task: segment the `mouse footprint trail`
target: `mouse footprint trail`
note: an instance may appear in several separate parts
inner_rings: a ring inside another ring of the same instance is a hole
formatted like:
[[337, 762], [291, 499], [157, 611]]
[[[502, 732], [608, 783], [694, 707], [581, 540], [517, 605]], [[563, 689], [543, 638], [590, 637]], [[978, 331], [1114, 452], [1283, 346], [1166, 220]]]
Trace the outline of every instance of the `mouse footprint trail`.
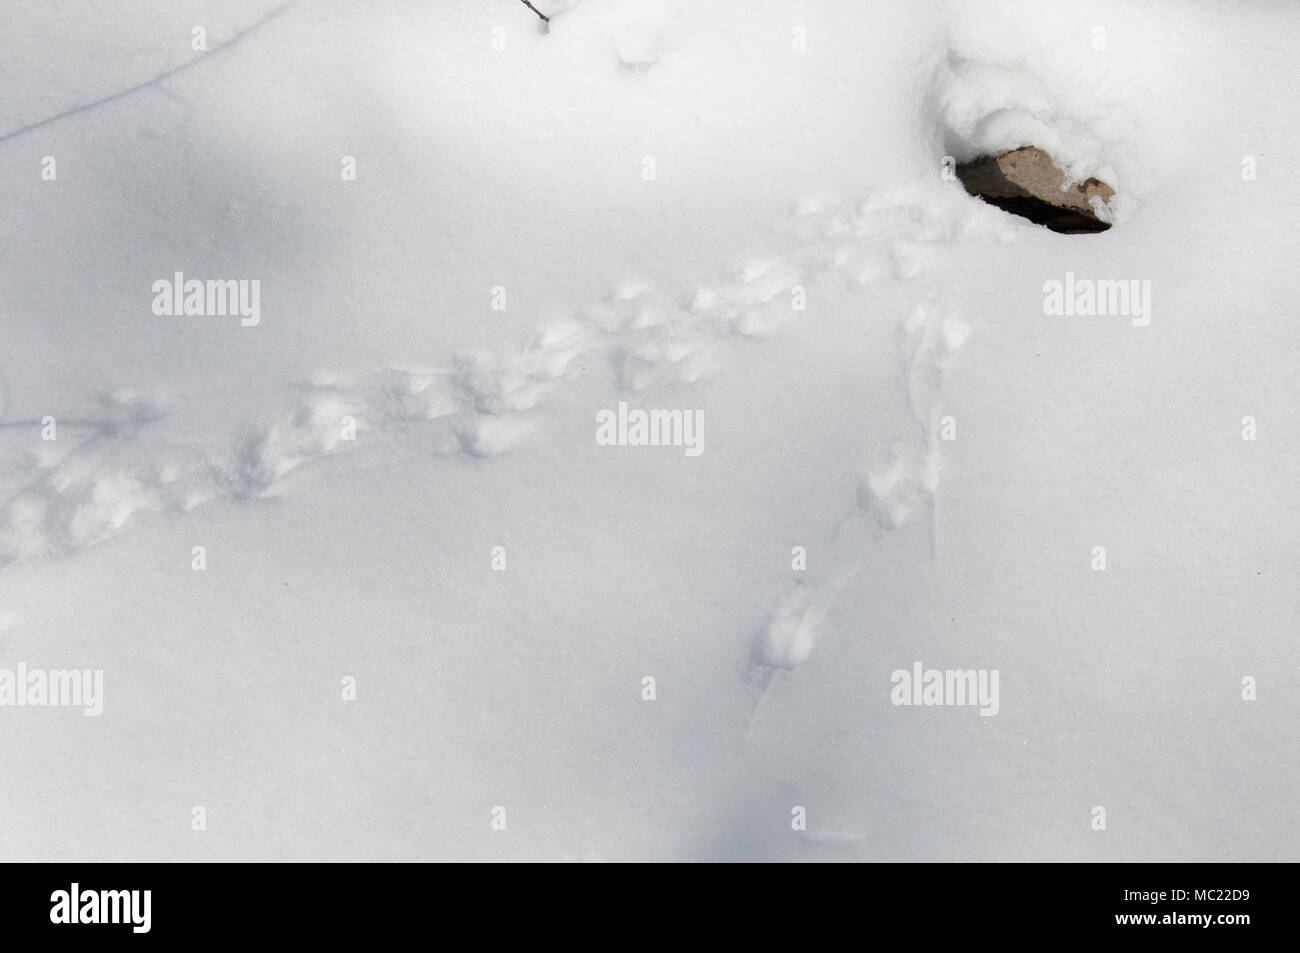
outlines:
[[[910, 433], [883, 448], [863, 465], [851, 489], [854, 506], [823, 538], [821, 552], [832, 552], [848, 530], [860, 530], [867, 546], [878, 545], [886, 535], [919, 517], [929, 515], [931, 555], [938, 552], [938, 501], [946, 420], [942, 413], [943, 383], [972, 330], [961, 318], [940, 266], [944, 246], [963, 239], [980, 237], [1005, 242], [1014, 239], [1014, 227], [990, 210], [974, 206], [953, 194], [921, 188], [875, 197], [852, 208], [823, 215], [814, 201], [806, 214], [793, 216], [788, 227], [805, 240], [818, 243], [831, 271], [855, 289], [886, 279], [915, 285], [917, 302], [897, 326], [897, 387], [912, 424]], [[767, 620], [754, 635], [745, 680], [751, 688], [750, 731], [764, 698], [776, 679], [786, 678], [808, 659], [829, 628], [828, 618], [839, 595], [862, 575], [868, 563], [865, 557], [840, 558], [824, 570], [796, 580], [780, 592]]]
[[780, 259], [751, 262], [679, 296], [664, 294], [640, 280], [625, 280], [578, 315], [539, 327], [530, 336], [489, 349], [461, 352], [445, 367], [392, 367], [369, 373], [322, 373], [289, 385], [285, 409], [266, 420], [246, 423], [226, 447], [212, 447], [174, 438], [167, 429], [170, 401], [125, 390], [101, 398], [92, 414], [59, 421], [56, 440], [41, 440], [41, 421], [6, 422], [16, 455], [5, 464], [6, 494], [0, 502], [0, 563], [64, 555], [114, 536], [140, 513], [178, 514], [215, 500], [239, 502], [276, 494], [286, 476], [317, 460], [363, 446], [374, 436], [420, 430], [421, 446], [435, 453], [487, 458], [524, 448], [544, 431], [544, 404], [559, 385], [592, 367], [608, 369], [615, 387], [634, 392], [662, 383], [698, 381], [719, 370], [730, 338], [769, 336], [779, 324], [783, 296], [798, 274]]
[[[116, 535], [139, 513], [179, 514], [214, 500], [241, 502], [281, 492], [285, 476], [323, 458], [363, 447], [379, 434], [398, 439], [418, 431], [422, 452], [488, 458], [523, 449], [545, 434], [547, 399], [578, 374], [607, 373], [613, 388], [630, 392], [701, 381], [719, 372], [739, 345], [771, 339], [800, 310], [799, 299], [815, 281], [861, 289], [878, 280], [906, 280], [924, 270], [928, 245], [951, 236], [950, 218], [936, 213], [934, 197], [882, 196], [853, 206], [804, 201], [780, 227], [797, 239], [795, 253], [749, 258], [698, 283], [666, 291], [643, 279], [627, 278], [615, 284], [599, 301], [497, 347], [459, 353], [446, 367], [398, 366], [365, 373], [322, 373], [289, 386], [284, 409], [268, 419], [247, 424], [224, 446], [203, 445], [176, 437], [168, 428], [168, 402], [125, 391], [103, 398], [76, 440], [43, 445], [36, 422], [9, 423], [8, 428], [31, 423], [32, 444], [9, 469], [15, 486], [0, 504], [0, 562], [65, 554]], [[912, 485], [928, 486], [920, 464], [905, 461], [900, 470], [867, 482], [881, 512], [905, 511]]]

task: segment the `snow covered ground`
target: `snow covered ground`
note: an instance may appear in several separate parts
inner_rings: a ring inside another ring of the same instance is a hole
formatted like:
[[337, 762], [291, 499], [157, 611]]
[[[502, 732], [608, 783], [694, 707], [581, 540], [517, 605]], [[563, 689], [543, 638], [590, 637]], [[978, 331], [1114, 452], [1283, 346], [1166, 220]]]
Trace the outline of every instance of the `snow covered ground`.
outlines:
[[[1285, 2], [850, 2], [846, 0], [538, 0], [550, 29], [517, 0], [43, 2], [14, 0], [0, 49], [0, 809], [0, 858], [27, 860], [1295, 860], [1300, 709], [1296, 236], [1300, 9]], [[946, 166], [1026, 144], [1047, 149], [1072, 175], [1113, 184], [1115, 227], [1101, 235], [1057, 235], [968, 197]], [[260, 283], [257, 316], [157, 314], [155, 283], [175, 276]], [[4, 672], [102, 670], [102, 713], [4, 701]], [[914, 667], [998, 674], [996, 705], [901, 705], [897, 681]], [[609, 446], [596, 419], [623, 405], [697, 422], [697, 446]], [[1051, 282], [1138, 281], [1149, 312], [1047, 315]]]

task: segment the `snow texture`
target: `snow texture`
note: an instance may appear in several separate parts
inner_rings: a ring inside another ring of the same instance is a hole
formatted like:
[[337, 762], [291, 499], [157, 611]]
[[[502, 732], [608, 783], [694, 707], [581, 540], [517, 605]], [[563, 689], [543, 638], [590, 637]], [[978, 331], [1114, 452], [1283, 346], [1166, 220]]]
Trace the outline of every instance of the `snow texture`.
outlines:
[[[0, 665], [104, 670], [103, 715], [0, 705], [0, 856], [30, 860], [1295, 860], [1300, 621], [1295, 282], [1297, 8], [1286, 3], [946, 2], [556, 0], [547, 30], [518, 2], [107, 2], [84, 10], [21, 0], [0, 43], [7, 88], [0, 111]], [[1030, 145], [1046, 149], [1074, 182], [1096, 175], [1116, 188], [1105, 235], [1060, 236], [977, 201], [947, 171], [954, 162]], [[661, 447], [598, 445], [595, 414], [620, 404], [702, 413], [708, 438], [698, 458]], [[891, 673], [925, 667], [1000, 671], [1000, 712], [891, 703]], [[151, 286], [176, 274], [261, 282], [261, 317], [156, 314]], [[1044, 284], [1070, 274], [1095, 281], [1150, 281], [1152, 320], [1044, 313]]]

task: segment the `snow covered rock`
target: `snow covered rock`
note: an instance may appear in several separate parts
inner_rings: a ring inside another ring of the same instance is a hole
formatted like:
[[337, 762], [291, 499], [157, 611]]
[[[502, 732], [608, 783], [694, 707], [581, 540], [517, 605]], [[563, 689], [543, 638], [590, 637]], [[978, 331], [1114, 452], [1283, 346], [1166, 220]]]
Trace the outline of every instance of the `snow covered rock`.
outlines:
[[1108, 203], [1115, 193], [1111, 186], [1095, 178], [1080, 182], [1069, 182], [1064, 171], [1057, 166], [1046, 152], [1034, 147], [1027, 147], [977, 159], [958, 166], [956, 172], [968, 192], [1004, 209], [1063, 233], [1082, 233], [1104, 231], [1110, 227]]

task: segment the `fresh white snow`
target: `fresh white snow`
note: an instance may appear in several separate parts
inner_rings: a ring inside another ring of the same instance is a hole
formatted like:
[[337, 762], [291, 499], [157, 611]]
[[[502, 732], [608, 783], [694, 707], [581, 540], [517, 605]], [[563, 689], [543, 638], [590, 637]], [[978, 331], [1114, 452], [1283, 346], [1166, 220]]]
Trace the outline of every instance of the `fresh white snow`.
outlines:
[[[1295, 286], [1300, 10], [1286, 3], [834, 2], [830, 0], [541, 0], [549, 31], [517, 0], [299, 0], [222, 51], [215, 48], [275, 8], [252, 0], [51, 5], [22, 0], [0, 44], [0, 667], [103, 670], [103, 711], [0, 706], [0, 857], [28, 860], [433, 859], [470, 860], [1294, 860], [1300, 679]], [[979, 202], [943, 174], [946, 161], [1024, 146], [1044, 147], [1076, 177], [1101, 176], [1117, 189], [1112, 230], [1060, 236]], [[999, 711], [891, 704], [891, 672], [925, 668], [999, 671]], [[260, 281], [260, 317], [155, 314], [152, 286], [174, 276]], [[1150, 282], [1150, 320], [1044, 313], [1044, 284], [1084, 279]], [[596, 415], [620, 406], [700, 413], [704, 447], [600, 445]], [[14, 136], [8, 134], [205, 56], [190, 46], [195, 25], [206, 28], [209, 57], [157, 84]]]

